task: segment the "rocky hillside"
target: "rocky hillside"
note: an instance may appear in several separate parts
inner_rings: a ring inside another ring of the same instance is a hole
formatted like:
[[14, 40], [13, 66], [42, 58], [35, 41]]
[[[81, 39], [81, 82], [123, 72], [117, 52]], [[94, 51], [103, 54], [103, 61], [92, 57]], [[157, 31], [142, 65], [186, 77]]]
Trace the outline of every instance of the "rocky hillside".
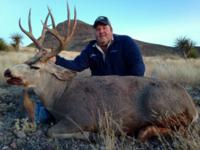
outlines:
[[137, 40], [135, 40], [135, 41], [141, 50], [142, 54], [145, 56], [152, 56], [167, 55], [173, 54], [176, 55], [180, 55], [179, 51], [173, 47], [167, 46], [156, 44], [149, 43]]
[[[78, 19], [77, 25], [77, 29], [74, 36], [72, 41], [65, 49], [72, 51], [81, 51], [89, 41], [95, 38], [94, 35], [94, 30], [92, 26], [92, 25], [85, 23], [79, 20]], [[143, 55], [147, 56], [164, 55], [173, 54], [177, 54], [177, 51], [172, 47], [161, 45], [149, 43], [137, 40], [135, 40], [141, 50]], [[53, 48], [57, 47], [58, 43], [58, 41], [49, 33], [47, 33], [45, 39], [44, 43], [45, 47], [49, 48]], [[56, 28], [61, 34], [62, 35], [66, 34], [67, 30], [67, 26], [66, 21], [65, 22], [59, 23]]]

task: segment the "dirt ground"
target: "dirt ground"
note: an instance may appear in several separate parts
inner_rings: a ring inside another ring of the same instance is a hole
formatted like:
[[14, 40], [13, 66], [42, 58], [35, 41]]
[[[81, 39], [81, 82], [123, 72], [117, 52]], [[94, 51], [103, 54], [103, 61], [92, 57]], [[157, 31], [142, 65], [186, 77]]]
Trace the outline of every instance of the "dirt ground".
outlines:
[[[104, 144], [96, 143], [92, 143], [85, 141], [78, 140], [72, 139], [56, 139], [48, 137], [46, 133], [51, 124], [42, 124], [38, 125], [36, 130], [31, 130], [26, 123], [28, 124], [26, 119], [26, 114], [22, 104], [22, 88], [14, 86], [6, 85], [0, 85], [0, 149], [3, 150], [18, 149], [23, 150], [21, 149], [30, 150], [53, 150], [58, 149], [56, 150], [71, 149], [69, 150], [78, 149], [84, 150], [93, 149], [106, 149]], [[126, 149], [164, 149], [160, 145], [159, 141], [155, 140], [151, 141], [148, 145], [142, 145], [133, 138], [125, 141]], [[198, 105], [200, 101], [200, 87], [189, 87], [185, 87]]]

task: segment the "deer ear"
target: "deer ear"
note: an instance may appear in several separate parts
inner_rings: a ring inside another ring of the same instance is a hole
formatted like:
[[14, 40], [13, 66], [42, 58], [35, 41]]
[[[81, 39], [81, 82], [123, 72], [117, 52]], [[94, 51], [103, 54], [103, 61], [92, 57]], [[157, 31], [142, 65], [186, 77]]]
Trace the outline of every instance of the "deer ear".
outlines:
[[29, 66], [31, 67], [29, 68], [34, 69], [40, 69], [42, 67], [42, 63], [36, 63]]
[[58, 79], [63, 81], [70, 80], [76, 75], [76, 72], [74, 71], [72, 71], [57, 65], [51, 62], [47, 62], [49, 63], [46, 63], [45, 68], [45, 70], [53, 75]]
[[53, 73], [54, 76], [58, 79], [63, 81], [70, 80], [76, 75], [76, 72], [64, 69], [60, 70], [58, 70]]

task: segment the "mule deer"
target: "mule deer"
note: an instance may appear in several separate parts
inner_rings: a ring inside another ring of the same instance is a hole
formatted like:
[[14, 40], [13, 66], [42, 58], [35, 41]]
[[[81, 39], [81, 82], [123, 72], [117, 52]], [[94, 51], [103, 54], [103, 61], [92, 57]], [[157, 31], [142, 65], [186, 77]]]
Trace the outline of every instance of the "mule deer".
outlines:
[[[58, 66], [47, 61], [52, 57], [58, 54], [70, 41], [75, 31], [76, 23], [76, 9], [74, 12], [74, 17], [73, 26], [70, 26], [69, 7], [68, 8], [68, 19], [67, 24], [68, 28], [67, 33], [64, 37], [60, 35], [56, 29], [54, 19], [50, 10], [43, 25], [42, 37], [38, 40], [33, 36], [31, 26], [30, 11], [29, 14], [29, 33], [21, 26], [21, 22], [19, 20], [19, 25], [21, 29], [35, 44], [39, 51], [36, 55], [22, 64], [15, 65], [5, 71], [5, 75], [9, 84], [21, 85], [27, 87], [33, 87], [36, 93], [41, 99], [44, 105], [55, 118], [58, 123], [48, 130], [48, 135], [55, 137], [71, 137], [88, 130], [89, 132], [98, 131], [98, 125], [100, 118], [108, 112], [112, 114], [113, 120], [117, 122], [122, 122], [120, 128], [127, 134], [138, 134], [139, 139], [143, 141], [157, 134], [168, 134], [175, 128], [183, 127], [185, 128], [198, 118], [198, 112], [190, 96], [183, 87], [178, 84], [172, 82], [162, 81], [146, 77], [126, 76], [96, 76], [80, 78], [75, 78], [76, 72]], [[49, 31], [59, 42], [59, 47], [49, 52], [42, 45], [46, 31]], [[52, 29], [48, 28], [47, 22], [49, 15], [52, 22]], [[118, 129], [116, 133], [120, 132]]]

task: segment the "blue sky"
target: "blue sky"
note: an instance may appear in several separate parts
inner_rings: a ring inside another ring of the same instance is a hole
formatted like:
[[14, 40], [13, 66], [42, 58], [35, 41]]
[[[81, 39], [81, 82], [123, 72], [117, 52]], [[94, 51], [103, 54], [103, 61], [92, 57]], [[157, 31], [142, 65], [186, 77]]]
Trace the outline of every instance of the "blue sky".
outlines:
[[[132, 38], [143, 41], [152, 43], [173, 46], [176, 38], [182, 36], [186, 36], [194, 41], [198, 45], [200, 45], [200, 0], [137, 0], [68, 0], [72, 12], [71, 17], [73, 17], [73, 7], [76, 6], [77, 12], [77, 18], [87, 23], [92, 24], [97, 17], [101, 15], [107, 16], [110, 20], [113, 27], [114, 33], [130, 35]], [[19, 18], [21, 18], [23, 26], [27, 29], [27, 21], [29, 8], [32, 8], [32, 26], [35, 37], [40, 37], [42, 25], [41, 22], [46, 17], [48, 5], [50, 7], [54, 16], [56, 23], [59, 23], [67, 19], [66, 8], [66, 0], [1, 0], [0, 11], [0, 38], [5, 39], [9, 44], [11, 41], [10, 36], [15, 33], [20, 33], [22, 34], [19, 28], [18, 23]], [[31, 41], [23, 34], [24, 38], [23, 41], [23, 45], [28, 45]]]

